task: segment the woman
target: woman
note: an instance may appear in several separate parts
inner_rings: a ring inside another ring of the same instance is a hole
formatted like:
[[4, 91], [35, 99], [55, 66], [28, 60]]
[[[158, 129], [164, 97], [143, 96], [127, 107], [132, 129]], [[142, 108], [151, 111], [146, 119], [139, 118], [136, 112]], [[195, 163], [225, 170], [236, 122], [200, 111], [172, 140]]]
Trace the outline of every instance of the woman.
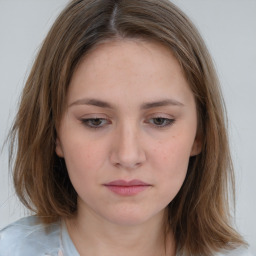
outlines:
[[233, 185], [233, 173], [225, 124], [223, 102], [211, 58], [197, 30], [180, 10], [168, 1], [150, 0], [108, 0], [77, 0], [71, 2], [59, 16], [46, 38], [33, 67], [23, 92], [19, 110], [11, 134], [13, 148], [17, 139], [18, 147], [14, 165], [14, 182], [17, 193], [21, 200], [36, 216], [25, 218], [3, 229], [0, 244], [0, 255], [153, 255], [248, 255], [243, 239], [231, 226], [228, 196], [228, 184]]

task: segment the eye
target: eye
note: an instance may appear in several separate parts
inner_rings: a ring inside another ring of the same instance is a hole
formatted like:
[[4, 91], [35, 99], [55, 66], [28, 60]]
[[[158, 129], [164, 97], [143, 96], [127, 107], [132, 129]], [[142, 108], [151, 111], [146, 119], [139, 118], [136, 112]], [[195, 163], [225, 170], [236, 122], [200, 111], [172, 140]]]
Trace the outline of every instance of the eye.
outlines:
[[102, 118], [90, 118], [86, 119], [81, 119], [81, 122], [86, 126], [90, 128], [95, 128], [93, 129], [101, 128], [108, 124], [110, 122], [106, 119]]
[[176, 120], [162, 117], [154, 117], [156, 118], [151, 118], [149, 121], [150, 124], [152, 124], [157, 127], [160, 128], [166, 127], [172, 125], [175, 121]]

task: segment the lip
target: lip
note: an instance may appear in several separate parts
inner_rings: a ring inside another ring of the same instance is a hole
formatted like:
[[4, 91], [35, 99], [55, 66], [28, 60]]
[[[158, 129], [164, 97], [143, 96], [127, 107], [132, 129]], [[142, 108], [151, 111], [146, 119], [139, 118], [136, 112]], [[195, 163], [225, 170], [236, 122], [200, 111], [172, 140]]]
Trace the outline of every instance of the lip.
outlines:
[[153, 185], [151, 185], [140, 180], [139, 180], [133, 179], [135, 180], [128, 181], [122, 180], [118, 180], [112, 181], [108, 183], [104, 184], [104, 186], [116, 194], [123, 196], [131, 196], [136, 195], [142, 192], [152, 186]]

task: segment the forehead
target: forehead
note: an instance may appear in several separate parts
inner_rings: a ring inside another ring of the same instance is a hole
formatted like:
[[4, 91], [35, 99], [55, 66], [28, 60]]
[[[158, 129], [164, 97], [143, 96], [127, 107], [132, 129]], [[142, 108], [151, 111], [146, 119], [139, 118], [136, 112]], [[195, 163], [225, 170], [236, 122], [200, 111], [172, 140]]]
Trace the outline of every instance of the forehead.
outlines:
[[178, 96], [179, 95], [185, 97], [187, 93], [191, 93], [189, 86], [184, 76], [181, 68], [178, 62], [170, 50], [165, 46], [157, 42], [129, 39], [104, 42], [100, 44], [88, 53], [80, 62], [72, 77], [69, 90], [68, 101], [71, 101], [82, 96], [93, 97], [98, 96], [108, 97], [112, 98], [116, 96], [127, 94], [127, 97], [137, 94], [144, 97], [149, 97], [165, 95], [167, 92]]
[[[94, 46], [81, 60], [80, 64], [83, 63], [84, 67], [89, 68], [95, 68], [96, 64], [100, 69], [101, 64], [106, 65], [110, 64], [113, 65], [117, 64], [115, 68], [120, 69], [126, 69], [131, 67], [131, 63], [134, 66], [138, 66], [147, 68], [163, 68], [167, 61], [169, 65], [172, 64], [176, 66], [180, 69], [178, 62], [174, 56], [171, 50], [166, 46], [162, 44], [157, 41], [140, 39], [138, 38], [132, 39], [126, 38], [128, 39], [110, 39], [99, 43]], [[78, 68], [82, 65], [78, 65]]]

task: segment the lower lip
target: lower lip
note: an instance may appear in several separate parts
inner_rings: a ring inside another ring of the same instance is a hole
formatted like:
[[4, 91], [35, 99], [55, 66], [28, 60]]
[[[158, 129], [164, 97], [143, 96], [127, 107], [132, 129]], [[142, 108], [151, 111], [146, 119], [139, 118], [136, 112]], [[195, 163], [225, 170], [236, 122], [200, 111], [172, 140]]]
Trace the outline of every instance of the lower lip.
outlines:
[[113, 192], [119, 195], [126, 196], [132, 196], [138, 194], [143, 191], [150, 187], [149, 185], [145, 185], [127, 186], [120, 186], [106, 185], [107, 188]]

